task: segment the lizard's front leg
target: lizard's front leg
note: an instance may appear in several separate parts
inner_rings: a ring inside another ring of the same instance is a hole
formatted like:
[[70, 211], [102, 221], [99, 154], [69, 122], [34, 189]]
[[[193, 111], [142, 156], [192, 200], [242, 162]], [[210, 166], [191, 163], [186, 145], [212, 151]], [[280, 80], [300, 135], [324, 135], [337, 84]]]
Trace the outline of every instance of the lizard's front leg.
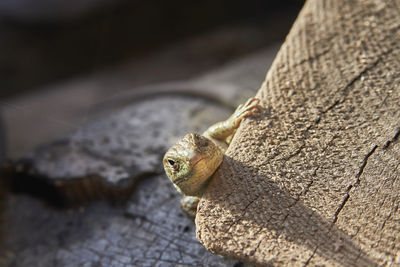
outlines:
[[252, 115], [258, 115], [261, 108], [263, 107], [259, 104], [260, 100], [256, 98], [251, 98], [244, 104], [239, 105], [235, 111], [227, 120], [214, 124], [203, 133], [203, 136], [219, 141], [225, 142], [228, 146], [236, 130], [240, 124], [243, 119]]
[[197, 134], [188, 134], [167, 151], [163, 160], [164, 168], [169, 178], [175, 186], [184, 196], [181, 202], [182, 209], [191, 217], [194, 218], [197, 210], [197, 205], [213, 174], [222, 162], [224, 149], [220, 144], [227, 146], [236, 130], [244, 118], [258, 113], [262, 107], [259, 104], [259, 100], [255, 98], [251, 98], [245, 104], [238, 107], [228, 120], [214, 124], [201, 136]]

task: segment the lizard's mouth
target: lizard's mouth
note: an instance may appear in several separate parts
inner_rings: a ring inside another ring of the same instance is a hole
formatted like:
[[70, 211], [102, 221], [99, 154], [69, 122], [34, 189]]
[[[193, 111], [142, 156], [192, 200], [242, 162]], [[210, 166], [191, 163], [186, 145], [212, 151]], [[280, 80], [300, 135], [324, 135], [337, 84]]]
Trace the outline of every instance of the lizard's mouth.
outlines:
[[180, 178], [180, 179], [174, 181], [175, 185], [179, 186], [182, 182], [186, 181], [187, 179], [185, 176], [184, 178]]
[[[186, 177], [183, 177], [178, 179], [174, 181], [175, 184], [179, 186], [179, 185], [188, 180], [192, 178], [194, 176], [190, 176]], [[202, 161], [206, 159], [203, 157], [200, 158], [196, 160], [196, 161], [192, 163], [192, 170], [194, 170], [195, 166], [199, 164]]]
[[193, 168], [200, 162], [206, 159], [204, 158], [206, 157], [201, 157], [193, 163], [193, 167], [191, 168]]

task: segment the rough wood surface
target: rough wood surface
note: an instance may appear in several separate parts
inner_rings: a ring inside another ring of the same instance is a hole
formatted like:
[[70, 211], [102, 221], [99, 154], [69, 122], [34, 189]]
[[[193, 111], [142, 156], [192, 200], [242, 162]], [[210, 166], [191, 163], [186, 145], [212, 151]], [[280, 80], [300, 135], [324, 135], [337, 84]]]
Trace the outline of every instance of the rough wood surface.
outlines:
[[400, 213], [399, 209], [400, 177], [400, 1], [386, 1], [310, 0], [305, 5], [275, 60], [258, 94], [267, 110], [262, 118], [246, 120], [241, 126], [233, 141], [221, 166], [200, 203], [196, 222], [198, 239], [213, 252], [259, 265], [289, 266], [392, 266], [400, 264]]

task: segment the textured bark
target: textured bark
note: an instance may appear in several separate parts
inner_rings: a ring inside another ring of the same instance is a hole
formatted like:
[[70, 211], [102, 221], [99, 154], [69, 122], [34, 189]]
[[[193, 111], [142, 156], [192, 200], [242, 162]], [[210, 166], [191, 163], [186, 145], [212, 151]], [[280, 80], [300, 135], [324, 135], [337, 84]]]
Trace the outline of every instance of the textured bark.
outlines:
[[305, 5], [275, 60], [258, 94], [267, 110], [259, 119], [248, 119], [242, 124], [233, 141], [222, 164], [211, 183], [200, 204], [196, 221], [198, 239], [213, 252], [263, 266], [270, 264], [278, 266], [314, 266], [319, 265], [367, 266], [400, 264], [400, 216], [399, 212], [400, 174], [400, 60], [400, 1], [380, 1], [310, 0]]

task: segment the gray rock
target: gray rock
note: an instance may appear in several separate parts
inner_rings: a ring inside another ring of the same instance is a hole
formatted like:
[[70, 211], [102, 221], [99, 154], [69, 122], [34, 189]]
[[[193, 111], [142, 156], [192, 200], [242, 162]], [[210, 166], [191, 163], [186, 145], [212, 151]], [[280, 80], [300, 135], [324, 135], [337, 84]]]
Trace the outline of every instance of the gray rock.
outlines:
[[207, 251], [195, 238], [193, 222], [186, 218], [180, 209], [179, 202], [180, 197], [164, 175], [160, 175], [146, 179], [138, 185], [126, 207], [112, 207], [103, 203], [92, 204], [85, 208], [67, 211], [54, 210], [35, 199], [24, 196], [10, 196], [5, 213], [7, 220], [7, 231], [4, 231], [4, 248], [0, 252], [0, 266], [124, 266], [233, 266], [236, 261], [222, 258]]
[[[8, 165], [9, 173], [14, 179], [14, 186], [34, 193], [51, 202], [54, 198], [46, 196], [47, 193], [60, 198], [67, 204], [82, 205], [94, 199], [121, 200], [129, 198], [124, 205], [111, 206], [105, 203], [93, 203], [81, 208], [69, 210], [61, 209], [53, 209], [44, 203], [26, 196], [13, 195], [8, 198], [4, 215], [7, 231], [3, 231], [3, 247], [0, 251], [0, 266], [7, 266], [207, 266], [233, 266], [236, 262], [210, 253], [196, 240], [193, 222], [184, 215], [179, 206], [180, 196], [162, 172], [161, 158], [168, 147], [178, 138], [189, 131], [201, 132], [214, 122], [228, 117], [231, 110], [205, 100], [176, 96], [174, 97], [162, 97], [141, 101], [77, 132], [67, 139], [40, 148], [31, 154], [22, 162]], [[137, 183], [143, 176], [147, 178]], [[37, 182], [37, 187], [30, 186]], [[46, 192], [44, 184], [48, 187]]]
[[196, 132], [200, 133], [213, 123], [228, 117], [231, 111], [212, 102], [191, 97], [171, 97], [165, 96], [141, 101], [80, 130], [68, 138], [39, 148], [18, 163], [9, 165], [7, 171], [12, 179], [13, 186], [19, 191], [41, 194], [32, 191], [32, 184], [40, 184], [43, 189], [45, 185], [52, 191], [56, 192], [57, 201], [65, 205], [79, 205], [95, 199], [106, 199], [112, 201], [126, 200], [138, 180], [163, 172], [161, 162], [164, 153], [177, 139], [188, 132]]

